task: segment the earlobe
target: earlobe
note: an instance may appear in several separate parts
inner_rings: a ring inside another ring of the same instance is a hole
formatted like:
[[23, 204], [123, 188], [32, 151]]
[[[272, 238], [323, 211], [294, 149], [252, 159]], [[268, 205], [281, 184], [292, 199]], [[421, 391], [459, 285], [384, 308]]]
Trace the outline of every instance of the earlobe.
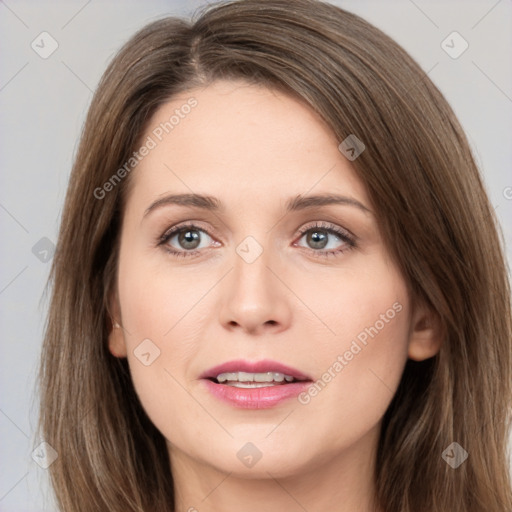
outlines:
[[114, 357], [122, 358], [127, 356], [126, 343], [124, 337], [124, 331], [121, 325], [116, 319], [120, 317], [120, 307], [115, 293], [112, 293], [110, 298], [111, 326], [108, 338], [108, 346], [109, 350]]
[[113, 320], [112, 328], [109, 335], [108, 342], [109, 350], [113, 356], [120, 358], [127, 356], [126, 345], [124, 338], [124, 333], [122, 328], [120, 324]]
[[442, 344], [443, 334], [439, 317], [435, 312], [423, 306], [418, 308], [414, 314], [412, 319], [411, 332], [409, 340], [408, 353], [408, 357], [416, 361], [422, 361], [436, 355], [439, 351]]

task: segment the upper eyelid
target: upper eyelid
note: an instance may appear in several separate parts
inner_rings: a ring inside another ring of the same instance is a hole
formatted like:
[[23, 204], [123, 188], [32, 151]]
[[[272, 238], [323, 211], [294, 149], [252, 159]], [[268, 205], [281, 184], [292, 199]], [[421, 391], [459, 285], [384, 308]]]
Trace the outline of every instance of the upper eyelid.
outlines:
[[[359, 238], [346, 228], [328, 221], [310, 221], [310, 223], [305, 223], [301, 228], [297, 230], [297, 234], [302, 236], [307, 232], [315, 228], [333, 232], [337, 235], [336, 231], [341, 231], [341, 233], [345, 235], [355, 243]], [[181, 230], [193, 227], [205, 232], [210, 237], [215, 236], [210, 233], [210, 229], [206, 228], [202, 225], [202, 221], [184, 221], [173, 226], [165, 231], [159, 238], [162, 241], [167, 240]]]
[[340, 231], [348, 237], [355, 241], [359, 238], [346, 228], [338, 225], [334, 223], [326, 221], [314, 221], [316, 225], [309, 225], [306, 223], [305, 227], [299, 229], [299, 233], [303, 234], [308, 231], [316, 228], [319, 229], [323, 229], [327, 231], [333, 231], [335, 232]]
[[188, 227], [193, 227], [205, 232], [210, 236], [213, 236], [210, 232], [211, 230], [201, 225], [201, 221], [184, 221], [179, 223], [172, 226], [164, 231], [160, 238], [162, 239]]

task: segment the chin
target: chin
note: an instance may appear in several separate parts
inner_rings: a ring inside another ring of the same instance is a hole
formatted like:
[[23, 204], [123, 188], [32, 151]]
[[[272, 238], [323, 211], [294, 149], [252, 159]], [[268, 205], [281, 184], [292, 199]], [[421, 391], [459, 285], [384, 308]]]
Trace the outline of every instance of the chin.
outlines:
[[[297, 447], [297, 450], [289, 449], [281, 444], [277, 445], [272, 443], [268, 440], [242, 442], [236, 441], [223, 449], [219, 448], [212, 454], [213, 458], [203, 461], [207, 464], [224, 473], [230, 473], [235, 477], [250, 479], [267, 479], [271, 476], [277, 478], [286, 478], [301, 472], [305, 468], [309, 466], [311, 462], [305, 454], [302, 445]], [[298, 445], [302, 443], [297, 439]]]

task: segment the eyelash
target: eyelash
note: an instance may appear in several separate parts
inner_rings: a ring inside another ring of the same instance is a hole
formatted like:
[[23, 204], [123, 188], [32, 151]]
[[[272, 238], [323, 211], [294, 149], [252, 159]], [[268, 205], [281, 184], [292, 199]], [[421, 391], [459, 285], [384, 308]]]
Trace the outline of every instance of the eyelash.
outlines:
[[[299, 230], [299, 240], [308, 232], [317, 230], [332, 234], [348, 245], [340, 249], [330, 250], [322, 250], [308, 249], [314, 256], [324, 258], [333, 257], [346, 252], [356, 247], [356, 240], [354, 236], [330, 223], [321, 222], [317, 222], [312, 226], [308, 226]], [[165, 244], [176, 234], [186, 230], [201, 231], [212, 237], [208, 231], [192, 223], [183, 225], [179, 225], [172, 228], [159, 237], [157, 241], [157, 246], [163, 246], [165, 251], [174, 257], [193, 257], [201, 250], [181, 251], [174, 250]]]

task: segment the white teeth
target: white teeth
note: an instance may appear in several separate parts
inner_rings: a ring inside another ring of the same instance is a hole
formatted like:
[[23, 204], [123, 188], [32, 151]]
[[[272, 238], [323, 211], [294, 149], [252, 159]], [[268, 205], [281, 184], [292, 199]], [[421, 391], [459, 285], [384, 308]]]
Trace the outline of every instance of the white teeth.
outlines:
[[228, 382], [225, 384], [232, 387], [243, 388], [255, 388], [270, 387], [280, 385], [273, 382], [269, 383], [261, 383], [251, 382], [249, 383], [233, 381], [232, 382]]
[[[293, 382], [294, 377], [277, 372], [254, 373], [242, 372], [222, 373], [217, 376], [217, 380], [220, 384], [226, 382], [243, 384], [248, 383], [269, 383], [276, 382], [280, 383], [286, 380], [286, 382]], [[255, 384], [246, 387], [263, 387]], [[237, 386], [238, 387], [244, 387], [246, 386]]]

